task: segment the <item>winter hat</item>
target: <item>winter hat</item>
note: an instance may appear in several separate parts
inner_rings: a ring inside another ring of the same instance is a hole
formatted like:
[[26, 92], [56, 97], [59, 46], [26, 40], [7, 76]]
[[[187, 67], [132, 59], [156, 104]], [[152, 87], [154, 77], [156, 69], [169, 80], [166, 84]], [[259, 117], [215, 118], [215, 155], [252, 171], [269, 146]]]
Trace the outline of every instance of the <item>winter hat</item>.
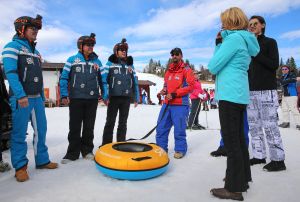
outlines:
[[95, 35], [96, 36], [94, 33], [91, 33], [90, 36], [81, 36], [77, 41], [77, 46], [79, 50], [82, 50], [83, 45], [86, 44], [90, 44], [95, 45], [96, 43]]
[[126, 54], [127, 56], [128, 48], [129, 48], [127, 43], [125, 42], [127, 41], [126, 38], [123, 38], [121, 42], [116, 44], [113, 49], [114, 54], [118, 55], [117, 54], [117, 51], [121, 49], [124, 50], [126, 50]]
[[23, 16], [16, 19], [14, 23], [15, 29], [17, 33], [20, 37], [23, 37], [24, 35], [25, 29], [29, 26], [31, 26], [37, 28], [39, 31], [42, 27], [42, 16], [38, 15], [34, 18], [27, 16]]

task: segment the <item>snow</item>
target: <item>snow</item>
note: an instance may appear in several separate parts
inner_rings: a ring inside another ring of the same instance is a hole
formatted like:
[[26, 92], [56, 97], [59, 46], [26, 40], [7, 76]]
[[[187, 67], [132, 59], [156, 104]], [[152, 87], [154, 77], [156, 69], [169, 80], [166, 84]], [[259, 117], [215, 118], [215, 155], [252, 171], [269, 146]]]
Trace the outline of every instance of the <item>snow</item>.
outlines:
[[[28, 169], [30, 180], [23, 183], [16, 182], [13, 170], [5, 173], [0, 173], [0, 202], [7, 202], [20, 201], [25, 202], [80, 201], [98, 201], [109, 202], [130, 201], [135, 202], [139, 201], [148, 202], [158, 201], [169, 202], [221, 201], [210, 194], [210, 189], [220, 187], [224, 184], [222, 180], [225, 174], [226, 162], [226, 157], [212, 157], [208, 154], [217, 148], [220, 140], [218, 110], [211, 110], [207, 112], [201, 111], [199, 116], [200, 124], [208, 126], [209, 130], [193, 131], [187, 131], [188, 153], [183, 159], [173, 159], [174, 145], [173, 130], [171, 130], [169, 140], [169, 152], [170, 162], [168, 171], [161, 176], [149, 180], [137, 181], [118, 180], [105, 176], [97, 170], [94, 161], [82, 159], [66, 164], [59, 164], [58, 170], [41, 170], [35, 169], [32, 141], [33, 130], [29, 126], [28, 145], [28, 151], [27, 155], [29, 159]], [[300, 163], [299, 152], [300, 132], [296, 130], [294, 125], [289, 129], [280, 129], [282, 136], [286, 154], [286, 161], [287, 170], [280, 172], [266, 172], [262, 170], [263, 165], [258, 165], [251, 167], [253, 180], [247, 193], [242, 193], [246, 201], [280, 202], [285, 201], [294, 202], [299, 201], [298, 196], [300, 180]], [[51, 160], [56, 162], [60, 162], [66, 151], [68, 144], [67, 138], [69, 117], [68, 108], [47, 108], [46, 112], [48, 123], [47, 143]], [[128, 121], [127, 138], [141, 138], [155, 126], [160, 108], [158, 105], [139, 105], [136, 109], [131, 105]], [[102, 141], [102, 134], [106, 117], [106, 106], [98, 106], [95, 128], [94, 153]], [[10, 152], [6, 150], [3, 154], [4, 160], [10, 162]], [[143, 142], [155, 142], [155, 132]], [[156, 88], [160, 89], [158, 79]], [[206, 124], [206, 114], [208, 122]]]

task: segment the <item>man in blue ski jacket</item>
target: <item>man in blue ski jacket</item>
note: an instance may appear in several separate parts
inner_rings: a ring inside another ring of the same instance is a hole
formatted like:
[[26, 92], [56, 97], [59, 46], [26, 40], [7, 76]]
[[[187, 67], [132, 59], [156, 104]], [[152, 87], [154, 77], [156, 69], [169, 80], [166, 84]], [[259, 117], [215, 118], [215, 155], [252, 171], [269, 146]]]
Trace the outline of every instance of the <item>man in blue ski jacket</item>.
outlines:
[[[93, 150], [94, 146], [93, 142], [94, 136], [94, 127], [98, 103], [99, 93], [99, 87], [104, 90], [103, 97], [107, 95], [106, 89], [103, 89], [102, 81], [106, 81], [101, 78], [101, 74], [104, 70], [101, 62], [96, 54], [93, 50], [96, 43], [95, 34], [91, 32], [90, 36], [82, 36], [77, 40], [78, 53], [68, 58], [68, 59], [64, 66], [60, 80], [60, 88], [62, 103], [69, 106], [69, 114], [70, 118], [69, 125], [69, 131], [68, 138], [69, 144], [66, 155], [63, 158], [62, 163], [64, 164], [79, 158], [80, 152], [84, 158], [92, 160], [94, 159]], [[81, 130], [83, 124], [82, 135], [81, 137]]]
[[35, 43], [38, 32], [42, 27], [42, 17], [39, 15], [35, 18], [24, 16], [17, 18], [14, 23], [16, 34], [13, 38], [12, 42], [9, 42], [4, 48], [2, 54], [5, 73], [10, 87], [10, 103], [12, 110], [13, 127], [11, 135], [11, 158], [12, 164], [16, 171], [15, 177], [17, 181], [22, 182], [28, 180], [29, 178], [27, 171], [28, 160], [26, 156], [27, 151], [26, 134], [28, 126], [28, 121], [31, 120], [31, 124], [34, 130], [33, 146], [34, 150], [36, 168], [54, 169], [58, 167], [58, 163], [54, 163], [49, 160], [48, 149], [45, 143], [46, 139], [47, 124], [44, 105], [43, 80], [41, 61], [41, 54], [35, 49], [36, 43]]

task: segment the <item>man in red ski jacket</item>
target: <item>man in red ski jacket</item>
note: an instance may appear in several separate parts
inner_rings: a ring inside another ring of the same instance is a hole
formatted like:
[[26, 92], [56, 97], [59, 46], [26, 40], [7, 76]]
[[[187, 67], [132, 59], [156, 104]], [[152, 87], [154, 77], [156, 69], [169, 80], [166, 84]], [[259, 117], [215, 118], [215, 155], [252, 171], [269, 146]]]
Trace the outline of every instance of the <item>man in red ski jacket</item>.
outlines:
[[189, 94], [193, 89], [194, 82], [194, 78], [193, 73], [191, 68], [183, 62], [182, 57], [183, 57], [182, 52], [180, 48], [175, 48], [170, 51], [172, 59], [164, 78], [164, 87], [160, 93], [165, 96], [165, 100], [160, 112], [158, 120], [156, 139], [156, 143], [161, 147], [167, 152], [168, 150], [168, 136], [171, 128], [174, 124], [175, 150], [174, 158], [180, 159], [185, 155], [187, 150], [186, 135], [185, 128], [186, 130], [186, 121], [188, 116], [189, 106]]

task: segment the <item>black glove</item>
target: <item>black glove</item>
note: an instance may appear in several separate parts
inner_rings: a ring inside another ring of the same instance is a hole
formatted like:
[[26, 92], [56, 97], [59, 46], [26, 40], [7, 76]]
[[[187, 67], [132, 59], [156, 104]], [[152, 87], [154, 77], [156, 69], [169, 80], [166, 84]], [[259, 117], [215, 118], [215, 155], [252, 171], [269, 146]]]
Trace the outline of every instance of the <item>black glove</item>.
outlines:
[[222, 39], [221, 32], [217, 32], [219, 33], [217, 34], [215, 42], [216, 46], [221, 43], [222, 43]]
[[176, 93], [171, 93], [171, 95], [172, 99], [176, 98]]

